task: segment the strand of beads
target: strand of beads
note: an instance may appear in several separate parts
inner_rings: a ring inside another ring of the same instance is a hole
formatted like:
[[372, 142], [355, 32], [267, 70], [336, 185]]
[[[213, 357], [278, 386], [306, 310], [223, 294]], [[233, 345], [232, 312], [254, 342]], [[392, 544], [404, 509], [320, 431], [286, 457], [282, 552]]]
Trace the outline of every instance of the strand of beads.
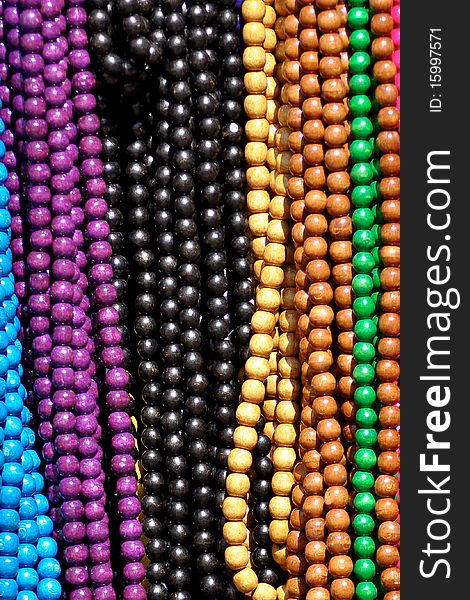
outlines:
[[[47, 498], [43, 495], [44, 479], [39, 472], [40, 460], [34, 448], [36, 435], [28, 426], [32, 414], [24, 405], [26, 391], [21, 382], [23, 369], [20, 363], [22, 347], [18, 337], [20, 323], [16, 314], [19, 302], [15, 292], [15, 282], [12, 272], [12, 254], [9, 247], [11, 218], [8, 210], [9, 192], [4, 184], [9, 174], [3, 160], [6, 148], [0, 141], [0, 324], [0, 411], [2, 454], [2, 483], [0, 491], [0, 574], [0, 595], [9, 600], [17, 598], [47, 600], [59, 600], [62, 592], [58, 579], [61, 568], [55, 557], [57, 552], [57, 542], [51, 537], [53, 525], [48, 515], [49, 505]], [[0, 134], [4, 133], [4, 122], [0, 117]]]
[[351, 30], [350, 40], [352, 52], [350, 60], [350, 87], [352, 94], [350, 101], [352, 142], [350, 148], [352, 162], [351, 177], [353, 184], [351, 196], [355, 209], [352, 216], [354, 229], [353, 242], [355, 253], [353, 260], [354, 277], [352, 285], [355, 298], [353, 303], [355, 342], [353, 352], [356, 365], [352, 374], [356, 385], [354, 397], [356, 407], [355, 418], [356, 425], [355, 438], [356, 447], [352, 460], [355, 466], [352, 482], [355, 492], [353, 503], [357, 513], [354, 518], [353, 525], [356, 535], [354, 542], [355, 560], [354, 571], [358, 581], [356, 592], [357, 598], [364, 599], [376, 595], [376, 589], [371, 582], [375, 575], [375, 565], [371, 559], [375, 548], [373, 538], [375, 523], [371, 514], [375, 506], [373, 491], [374, 481], [373, 471], [378, 460], [374, 449], [377, 440], [377, 433], [374, 426], [378, 416], [372, 409], [376, 395], [374, 388], [376, 348], [376, 303], [377, 295], [374, 291], [374, 275], [377, 283], [376, 271], [377, 233], [375, 223], [376, 182], [372, 159], [374, 148], [370, 115], [372, 104], [369, 98], [371, 80], [368, 74], [370, 55], [369, 12], [364, 7], [365, 2], [355, 3], [349, 9], [348, 20]]
[[380, 474], [375, 486], [377, 497], [375, 512], [380, 524], [378, 530], [379, 545], [376, 552], [376, 560], [381, 571], [380, 576], [379, 595], [387, 600], [397, 600], [400, 595], [400, 571], [397, 565], [398, 560], [399, 524], [397, 520], [399, 509], [396, 497], [398, 485], [397, 476], [399, 469], [399, 435], [397, 428], [400, 422], [399, 395], [400, 391], [398, 382], [400, 373], [399, 359], [400, 347], [399, 337], [400, 329], [399, 302], [400, 276], [400, 247], [399, 202], [400, 192], [399, 119], [399, 111], [397, 107], [398, 91], [395, 82], [397, 70], [393, 60], [394, 45], [391, 37], [393, 29], [393, 2], [382, 0], [370, 0], [369, 5], [374, 13], [371, 19], [371, 29], [375, 38], [371, 47], [374, 60], [373, 72], [376, 83], [374, 90], [375, 99], [379, 108], [376, 129], [376, 143], [380, 156], [378, 163], [380, 174], [379, 190], [382, 203], [378, 206], [377, 216], [381, 246], [379, 253], [382, 269], [380, 273], [380, 308], [381, 312], [378, 322], [379, 338], [376, 372], [378, 382], [377, 397], [379, 404], [378, 418], [379, 424], [378, 444], [380, 451], [377, 462]]

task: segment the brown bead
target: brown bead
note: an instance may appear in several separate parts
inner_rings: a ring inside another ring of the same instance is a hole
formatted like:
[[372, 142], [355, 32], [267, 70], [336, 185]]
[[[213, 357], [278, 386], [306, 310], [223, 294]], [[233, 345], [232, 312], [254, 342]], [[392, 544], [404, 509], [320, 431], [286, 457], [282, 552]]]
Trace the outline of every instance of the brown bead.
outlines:
[[392, 54], [395, 48], [393, 42], [391, 38], [387, 36], [380, 36], [375, 38], [372, 42], [371, 49], [372, 53], [378, 60], [385, 59], [389, 58]]
[[[327, 199], [326, 195], [323, 191], [319, 190], [310, 190], [305, 197], [305, 206], [308, 211], [314, 213], [319, 213], [323, 211], [327, 203]], [[326, 226], [325, 232], [327, 229], [327, 224]]]
[[398, 96], [398, 90], [395, 84], [391, 84], [387, 83], [378, 85], [375, 89], [375, 97], [378, 103], [382, 106], [390, 106], [395, 104], [397, 100]]
[[303, 532], [293, 530], [293, 531], [289, 532], [286, 542], [286, 546], [290, 552], [303, 553], [306, 548], [308, 544], [307, 538]]
[[390, 451], [394, 451], [398, 449], [400, 445], [400, 435], [398, 431], [394, 429], [383, 429], [379, 431], [378, 438], [378, 443], [381, 450]]
[[318, 586], [326, 586], [328, 579], [328, 569], [325, 564], [313, 564], [309, 566], [305, 574], [305, 579], [308, 585], [314, 588]]
[[400, 389], [398, 385], [393, 383], [383, 383], [378, 386], [377, 391], [377, 397], [380, 402], [385, 405], [391, 405], [395, 404], [400, 401]]
[[346, 488], [342, 486], [330, 486], [325, 493], [325, 503], [328, 509], [332, 509], [345, 508], [348, 504], [349, 498], [349, 494]]
[[316, 166], [321, 165], [324, 161], [324, 149], [322, 144], [310, 143], [306, 144], [303, 150], [303, 157], [305, 162], [305, 166]]
[[310, 5], [304, 6], [300, 9], [299, 16], [299, 21], [303, 27], [315, 27], [317, 24], [317, 16], [315, 6], [312, 4], [308, 4]]
[[299, 443], [302, 448], [306, 450], [311, 450], [317, 448], [317, 433], [315, 429], [310, 427], [302, 430], [299, 436]]
[[306, 185], [311, 189], [321, 189], [325, 187], [327, 180], [324, 168], [321, 166], [314, 166], [306, 169], [304, 173], [304, 180]]
[[309, 98], [305, 100], [302, 105], [302, 109], [303, 115], [305, 119], [317, 119], [321, 118], [323, 110], [321, 99], [318, 97], [313, 98]]
[[376, 372], [379, 379], [384, 382], [391, 382], [395, 381], [399, 378], [400, 374], [400, 367], [397, 361], [385, 359], [377, 362], [376, 368]]
[[397, 68], [392, 60], [379, 60], [374, 63], [373, 69], [373, 74], [376, 79], [379, 83], [386, 83], [393, 82], [397, 73]]
[[310, 237], [305, 240], [303, 247], [305, 255], [311, 260], [321, 258], [325, 256], [328, 250], [328, 246], [326, 240], [322, 237]]
[[288, 183], [288, 192], [289, 196], [293, 199], [299, 199], [304, 197], [305, 193], [305, 189], [304, 182], [303, 178], [299, 177], [291, 177]]
[[338, 0], [316, 0], [316, 4], [319, 10], [324, 10], [336, 8], [337, 4], [338, 4]]
[[308, 341], [313, 351], [320, 350], [326, 350], [331, 347], [332, 341], [332, 336], [330, 331], [326, 329], [322, 328], [318, 328], [312, 330], [309, 334]]
[[[298, 107], [291, 107], [287, 115], [287, 126], [293, 129], [300, 130], [302, 123], [302, 110]], [[289, 136], [287, 136], [287, 146], [289, 141]], [[282, 149], [279, 145], [279, 149]]]
[[286, 35], [290, 37], [294, 37], [297, 36], [300, 30], [300, 22], [295, 14], [290, 14], [284, 18], [284, 27]]
[[381, 157], [379, 162], [382, 173], [385, 177], [398, 177], [400, 174], [400, 155], [395, 153], [387, 153]]
[[299, 39], [295, 38], [290, 38], [285, 41], [285, 51], [286, 57], [292, 60], [298, 60], [300, 56], [301, 52], [300, 43]]
[[318, 67], [319, 74], [324, 78], [327, 79], [340, 77], [343, 71], [340, 57], [336, 56], [326, 56], [321, 58]]
[[376, 480], [374, 486], [375, 491], [378, 497], [395, 497], [398, 492], [399, 488], [399, 483], [397, 478], [390, 475], [380, 475]]
[[324, 481], [327, 486], [338, 486], [345, 485], [347, 478], [347, 472], [344, 465], [336, 463], [336, 464], [327, 465], [324, 469], [323, 474]]
[[353, 563], [350, 557], [346, 555], [339, 555], [331, 557], [328, 565], [328, 569], [330, 574], [333, 578], [348, 577], [351, 573], [353, 569]]
[[377, 562], [381, 568], [386, 568], [390, 567], [395, 566], [400, 558], [400, 554], [396, 546], [390, 545], [384, 544], [386, 545], [379, 546], [376, 553]]
[[319, 422], [317, 426], [317, 432], [320, 439], [324, 442], [335, 440], [340, 436], [341, 432], [341, 428], [339, 423], [336, 419], [330, 418], [328, 419], [324, 419]]
[[[348, 353], [352, 353], [355, 341], [355, 337], [353, 332], [342, 332], [338, 334], [338, 347], [341, 352]], [[340, 306], [338, 302], [336, 302], [337, 306]]]
[[343, 555], [348, 554], [351, 547], [351, 539], [349, 535], [346, 531], [334, 531], [328, 535], [326, 543], [328, 551], [331, 555]]
[[352, 223], [352, 219], [348, 216], [343, 216], [332, 219], [329, 226], [330, 233], [335, 240], [347, 240], [351, 238], [353, 230]]
[[375, 12], [390, 12], [391, 9], [393, 5], [393, 0], [369, 0], [369, 5], [371, 9]]
[[397, 522], [387, 521], [380, 524], [377, 532], [379, 540], [383, 544], [389, 544], [396, 545], [400, 540], [400, 524]]
[[[400, 149], [400, 134], [396, 131], [380, 131], [377, 137], [377, 143], [380, 150], [384, 153], [398, 153]], [[383, 212], [383, 205], [382, 210]]]
[[316, 471], [320, 468], [321, 460], [320, 453], [316, 450], [309, 450], [303, 455], [302, 459], [303, 463], [307, 470], [312, 471]]
[[329, 464], [335, 463], [340, 461], [343, 455], [344, 451], [342, 444], [338, 441], [331, 441], [323, 444], [320, 450], [321, 457], [324, 463]]
[[400, 600], [400, 590], [393, 590], [388, 592], [384, 595], [383, 600]]
[[332, 509], [326, 514], [325, 523], [327, 527], [330, 532], [345, 531], [347, 530], [350, 524], [350, 519], [348, 513], [343, 509]]
[[[339, 217], [343, 217], [347, 215], [350, 209], [350, 201], [347, 195], [340, 194], [333, 194], [328, 197], [326, 209], [331, 217], [335, 218]], [[335, 126], [329, 126], [332, 127], [337, 127]]]
[[306, 121], [303, 126], [303, 134], [306, 141], [310, 143], [320, 143], [323, 141], [324, 131], [324, 127], [322, 122], [318, 119], [312, 119]]
[[317, 20], [318, 28], [323, 32], [334, 32], [338, 30], [341, 26], [341, 17], [337, 10], [324, 10], [318, 14]]
[[307, 585], [303, 577], [289, 577], [286, 584], [286, 588], [289, 598], [302, 598], [306, 596], [308, 589]]
[[[329, 306], [325, 305], [318, 305], [313, 307], [310, 311], [309, 316], [310, 321], [314, 328], [317, 327], [328, 327], [332, 322], [334, 318], [334, 313], [333, 309]], [[307, 271], [310, 272], [308, 268], [312, 262], [321, 262], [319, 261], [311, 261], [307, 267]], [[309, 272], [309, 277], [311, 278]]]
[[297, 153], [301, 153], [305, 143], [304, 137], [302, 131], [292, 131], [289, 135], [289, 147], [292, 152]]
[[290, 524], [294, 529], [299, 530], [303, 530], [308, 519], [303, 510], [297, 509], [292, 510], [290, 517]]
[[393, 19], [391, 15], [387, 13], [379, 13], [372, 16], [370, 23], [371, 31], [376, 35], [381, 36], [390, 34], [393, 28]]
[[300, 64], [301, 68], [304, 73], [318, 73], [319, 63], [318, 52], [314, 50], [305, 51], [301, 54], [300, 59]]
[[399, 455], [395, 452], [388, 451], [384, 451], [379, 455], [378, 460], [378, 467], [381, 473], [388, 474], [395, 474], [399, 471], [400, 465], [400, 459]]
[[328, 150], [325, 154], [325, 163], [327, 168], [331, 171], [344, 170], [347, 166], [349, 162], [349, 153], [346, 149], [342, 148], [335, 148]]
[[330, 592], [332, 600], [353, 600], [355, 593], [355, 587], [353, 582], [348, 578], [343, 578], [339, 579], [336, 579], [331, 582]]
[[386, 336], [395, 337], [400, 334], [400, 316], [395, 313], [382, 313], [379, 318], [378, 326], [381, 333]]
[[325, 142], [328, 146], [335, 147], [340, 147], [344, 145], [347, 141], [347, 131], [345, 127], [339, 124], [330, 125], [325, 129], [324, 134], [324, 138]]
[[296, 201], [291, 203], [290, 208], [290, 213], [293, 220], [299, 222], [303, 221], [307, 214], [305, 203], [304, 201]]
[[381, 307], [384, 312], [400, 312], [400, 291], [389, 291], [383, 293], [381, 297]]
[[381, 498], [376, 501], [375, 510], [376, 514], [379, 520], [384, 521], [394, 521], [398, 517], [399, 513], [399, 508], [397, 503], [394, 499], [390, 498]]
[[332, 373], [323, 373], [317, 375], [313, 377], [311, 384], [313, 389], [317, 395], [331, 395], [336, 389], [336, 379]]
[[307, 518], [321, 517], [323, 513], [324, 503], [324, 498], [319, 495], [311, 495], [306, 498], [302, 506], [302, 510]]
[[306, 600], [330, 600], [330, 594], [327, 588], [323, 587], [316, 587], [309, 589], [309, 590], [306, 596]]
[[397, 246], [384, 246], [379, 249], [380, 258], [385, 267], [400, 267], [400, 248]]
[[324, 281], [318, 281], [310, 285], [308, 289], [308, 294], [311, 301], [313, 305], [322, 304], [329, 304], [333, 301], [334, 295], [333, 290], [330, 284]]
[[309, 96], [318, 95], [320, 92], [320, 85], [319, 80], [317, 75], [313, 73], [307, 73], [301, 77], [300, 82], [300, 88], [304, 96]]
[[325, 519], [321, 518], [314, 518], [309, 520], [306, 524], [305, 528], [305, 532], [306, 536], [309, 541], [323, 541], [324, 537], [325, 527]]
[[299, 41], [301, 46], [303, 50], [310, 51], [319, 49], [319, 44], [318, 33], [316, 29], [312, 28], [304, 28], [300, 33], [299, 37]]
[[400, 589], [400, 569], [396, 567], [391, 567], [383, 570], [380, 577], [383, 585], [386, 590], [396, 590]]
[[379, 124], [382, 129], [389, 130], [396, 129], [400, 121], [400, 114], [398, 109], [394, 106], [388, 106], [380, 109], [378, 113], [378, 120]]
[[325, 123], [329, 124], [341, 124], [346, 118], [348, 111], [344, 103], [326, 103], [323, 108], [323, 118]]
[[[338, 102], [344, 99], [348, 91], [347, 87], [343, 81], [340, 79], [331, 78], [333, 79], [326, 79], [323, 83], [321, 88], [321, 92], [323, 99], [327, 102]], [[324, 74], [325, 77], [329, 76], [329, 74]]]
[[337, 404], [335, 399], [331, 396], [318, 396], [313, 403], [313, 410], [316, 416], [321, 419], [325, 419], [334, 417], [337, 412]]
[[303, 487], [297, 485], [293, 487], [292, 494], [292, 500], [296, 507], [301, 507], [306, 496], [306, 494], [303, 488]]
[[307, 562], [303, 556], [295, 555], [290, 555], [287, 559], [285, 564], [285, 568], [289, 574], [296, 576], [303, 575], [306, 573], [308, 566]]
[[350, 177], [348, 172], [344, 171], [337, 171], [329, 174], [327, 178], [327, 185], [330, 192], [334, 194], [336, 193], [343, 194], [349, 190], [350, 186]]
[[326, 544], [322, 541], [311, 541], [306, 544], [305, 549], [305, 556], [306, 560], [310, 563], [324, 563], [326, 559]]
[[394, 428], [399, 426], [400, 422], [400, 408], [397, 406], [386, 406], [382, 407], [379, 413], [379, 420], [382, 427], [387, 428]]
[[339, 329], [343, 331], [350, 331], [353, 327], [353, 313], [352, 309], [344, 309], [337, 312], [336, 317], [336, 323]]
[[320, 52], [325, 55], [332, 56], [338, 55], [342, 52], [343, 48], [343, 42], [340, 35], [337, 33], [326, 33], [321, 35], [318, 41], [318, 47]]
[[317, 495], [322, 493], [324, 488], [323, 483], [323, 479], [322, 475], [318, 472], [312, 472], [306, 474], [303, 481], [303, 488], [305, 492], [310, 495]]

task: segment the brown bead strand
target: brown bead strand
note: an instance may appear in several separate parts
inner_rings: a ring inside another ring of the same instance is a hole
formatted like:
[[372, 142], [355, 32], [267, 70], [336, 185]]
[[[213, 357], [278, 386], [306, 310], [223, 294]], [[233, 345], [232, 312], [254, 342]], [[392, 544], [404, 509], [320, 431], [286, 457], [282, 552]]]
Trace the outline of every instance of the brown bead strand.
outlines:
[[376, 553], [377, 562], [382, 571], [380, 576], [385, 592], [384, 600], [400, 600], [400, 589], [399, 550], [397, 546], [400, 539], [398, 518], [399, 506], [397, 501], [398, 483], [396, 476], [400, 467], [398, 450], [400, 441], [397, 429], [400, 423], [400, 410], [397, 404], [400, 399], [399, 377], [400, 333], [400, 161], [399, 113], [396, 103], [398, 91], [394, 83], [396, 67], [391, 58], [394, 47], [391, 35], [393, 20], [390, 12], [393, 5], [393, 0], [370, 0], [370, 7], [375, 13], [371, 20], [371, 29], [375, 37], [372, 46], [372, 52], [375, 59], [373, 74], [377, 81], [375, 96], [380, 108], [378, 115], [380, 130], [377, 136], [377, 144], [382, 154], [380, 161], [381, 178], [380, 189], [382, 199], [381, 212], [384, 223], [381, 228], [382, 246], [379, 253], [383, 266], [380, 277], [382, 290], [381, 305], [382, 313], [379, 318], [379, 333], [381, 337], [378, 346], [379, 359], [375, 368], [380, 384], [376, 393], [382, 405], [379, 415], [380, 430], [377, 442], [381, 451], [378, 457], [378, 468], [381, 473], [374, 486], [378, 497], [375, 510], [377, 517], [381, 523], [378, 530], [379, 546]]

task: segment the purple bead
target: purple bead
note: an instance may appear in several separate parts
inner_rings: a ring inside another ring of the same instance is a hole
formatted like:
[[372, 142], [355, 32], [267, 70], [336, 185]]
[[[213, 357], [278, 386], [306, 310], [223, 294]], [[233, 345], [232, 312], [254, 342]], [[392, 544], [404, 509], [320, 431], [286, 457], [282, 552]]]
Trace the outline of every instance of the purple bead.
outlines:
[[97, 588], [95, 592], [95, 600], [116, 600], [116, 594], [114, 590], [111, 585], [108, 585]]
[[131, 420], [128, 414], [124, 412], [117, 412], [110, 414], [108, 419], [108, 423], [112, 430], [117, 433], [121, 432], [125, 432], [129, 430], [131, 426]]
[[84, 565], [87, 561], [89, 557], [88, 547], [84, 544], [74, 544], [64, 549], [64, 559], [67, 564], [75, 566]]
[[91, 437], [81, 439], [78, 443], [78, 450], [81, 456], [86, 457], [93, 457], [97, 456], [99, 446], [97, 441]]
[[[88, 572], [86, 568], [77, 566], [67, 568], [65, 572], [65, 581], [70, 585], [76, 587], [83, 586], [87, 585], [88, 581]], [[90, 593], [90, 600], [92, 599], [91, 591]]]
[[72, 433], [75, 426], [76, 418], [74, 414], [66, 411], [56, 413], [53, 419], [53, 425], [56, 432], [62, 434], [68, 433]]
[[[101, 518], [102, 520], [105, 514], [105, 510], [103, 504], [99, 501], [91, 501], [86, 504], [85, 509], [86, 516], [89, 521], [101, 523]], [[103, 542], [107, 540], [105, 535], [104, 539], [97, 539], [92, 543], [99, 542]], [[101, 525], [104, 527], [104, 524]]]
[[81, 436], [88, 436], [93, 435], [96, 431], [98, 424], [96, 418], [92, 415], [88, 414], [86, 415], [82, 415], [77, 417], [76, 425], [76, 429], [77, 433]]
[[73, 590], [72, 590], [69, 595], [69, 599], [72, 600], [93, 600], [93, 594], [90, 588], [81, 588]]
[[66, 521], [74, 521], [82, 519], [85, 514], [85, 509], [82, 502], [79, 500], [70, 500], [62, 503], [61, 510], [63, 517]]
[[123, 599], [126, 600], [146, 600], [147, 596], [146, 589], [141, 585], [129, 585], [124, 588]]
[[118, 503], [118, 511], [121, 516], [127, 519], [137, 518], [141, 511], [141, 507], [140, 502], [136, 497], [121, 498]]
[[81, 484], [80, 480], [76, 477], [67, 477], [69, 478], [62, 479], [59, 483], [59, 492], [62, 498], [66, 500], [79, 498], [81, 490]]
[[123, 556], [126, 561], [137, 561], [142, 559], [145, 555], [145, 549], [143, 543], [139, 540], [135, 540], [131, 541], [125, 541], [121, 546], [121, 551]]
[[80, 441], [74, 432], [69, 434], [62, 434], [57, 436], [55, 440], [55, 447], [58, 453], [63, 455], [68, 454], [72, 454], [76, 453], [80, 446]]
[[86, 533], [86, 526], [84, 523], [78, 521], [65, 523], [62, 530], [62, 534], [65, 541], [72, 544], [77, 544], [81, 542], [85, 539]]
[[96, 478], [100, 475], [102, 470], [101, 468], [101, 464], [98, 460], [94, 459], [85, 459], [80, 462], [80, 474], [83, 478], [87, 479], [92, 478]]
[[75, 407], [76, 400], [76, 396], [74, 392], [69, 390], [59, 390], [54, 392], [53, 399], [54, 404], [58, 409], [65, 410], [70, 410]]
[[80, 468], [80, 464], [76, 456], [60, 456], [57, 461], [57, 469], [59, 474], [63, 477], [68, 477], [77, 474]]
[[117, 481], [116, 491], [119, 496], [132, 496], [137, 493], [138, 485], [135, 477], [122, 477]]
[[104, 563], [110, 561], [110, 552], [109, 541], [104, 543], [92, 544], [89, 549], [92, 562], [97, 563]]
[[127, 540], [138, 540], [142, 537], [143, 533], [143, 529], [142, 525], [139, 521], [135, 520], [125, 520], [121, 522], [119, 529], [122, 539]]
[[113, 572], [109, 562], [105, 563], [94, 566], [90, 569], [90, 577], [94, 584], [99, 586], [104, 585], [109, 585], [113, 580]]
[[139, 562], [131, 562], [124, 565], [123, 574], [126, 581], [133, 582], [140, 582], [145, 578], [146, 572], [145, 566]]

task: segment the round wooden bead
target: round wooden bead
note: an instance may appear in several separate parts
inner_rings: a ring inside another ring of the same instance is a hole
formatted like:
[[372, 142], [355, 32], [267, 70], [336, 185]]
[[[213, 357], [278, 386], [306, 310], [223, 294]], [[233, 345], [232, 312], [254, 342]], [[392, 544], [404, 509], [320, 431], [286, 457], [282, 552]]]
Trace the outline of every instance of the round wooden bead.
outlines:
[[258, 584], [258, 579], [255, 572], [250, 568], [245, 568], [233, 575], [233, 582], [235, 586], [240, 593], [247, 594], [251, 592], [255, 589]]
[[277, 592], [275, 588], [269, 584], [265, 583], [259, 583], [253, 593], [252, 598], [254, 600], [277, 600]]
[[261, 416], [261, 410], [259, 406], [255, 404], [247, 402], [243, 402], [238, 405], [236, 412], [237, 421], [240, 425], [244, 425], [248, 427], [255, 427], [258, 423]]
[[246, 526], [243, 522], [239, 521], [230, 521], [223, 524], [223, 535], [226, 542], [231, 545], [239, 545], [243, 544], [246, 539], [247, 535], [247, 530]]
[[295, 480], [293, 474], [289, 472], [285, 471], [278, 471], [273, 474], [271, 483], [273, 494], [279, 495], [286, 496], [290, 494], [292, 489], [295, 484]]
[[270, 372], [269, 365], [269, 361], [265, 358], [260, 357], [256, 356], [250, 356], [247, 360], [245, 364], [245, 372], [247, 377], [251, 379], [257, 379], [263, 381], [267, 378]]
[[252, 463], [252, 457], [251, 453], [247, 450], [240, 448], [233, 448], [230, 453], [228, 457], [228, 464], [229, 468], [232, 472], [239, 473], [246, 473], [250, 470]]
[[249, 492], [250, 488], [250, 481], [247, 475], [240, 473], [230, 473], [226, 480], [226, 488], [227, 492], [230, 496], [239, 497], [244, 497]]
[[288, 519], [290, 515], [291, 509], [291, 502], [289, 497], [285, 496], [275, 496], [271, 498], [269, 504], [269, 508], [272, 519]]
[[226, 497], [223, 502], [222, 507], [224, 517], [229, 521], [239, 521], [244, 520], [247, 509], [247, 504], [245, 500], [241, 498]]
[[269, 525], [269, 533], [271, 541], [278, 544], [284, 544], [287, 538], [289, 531], [289, 522], [286, 518], [285, 520], [273, 520]]

